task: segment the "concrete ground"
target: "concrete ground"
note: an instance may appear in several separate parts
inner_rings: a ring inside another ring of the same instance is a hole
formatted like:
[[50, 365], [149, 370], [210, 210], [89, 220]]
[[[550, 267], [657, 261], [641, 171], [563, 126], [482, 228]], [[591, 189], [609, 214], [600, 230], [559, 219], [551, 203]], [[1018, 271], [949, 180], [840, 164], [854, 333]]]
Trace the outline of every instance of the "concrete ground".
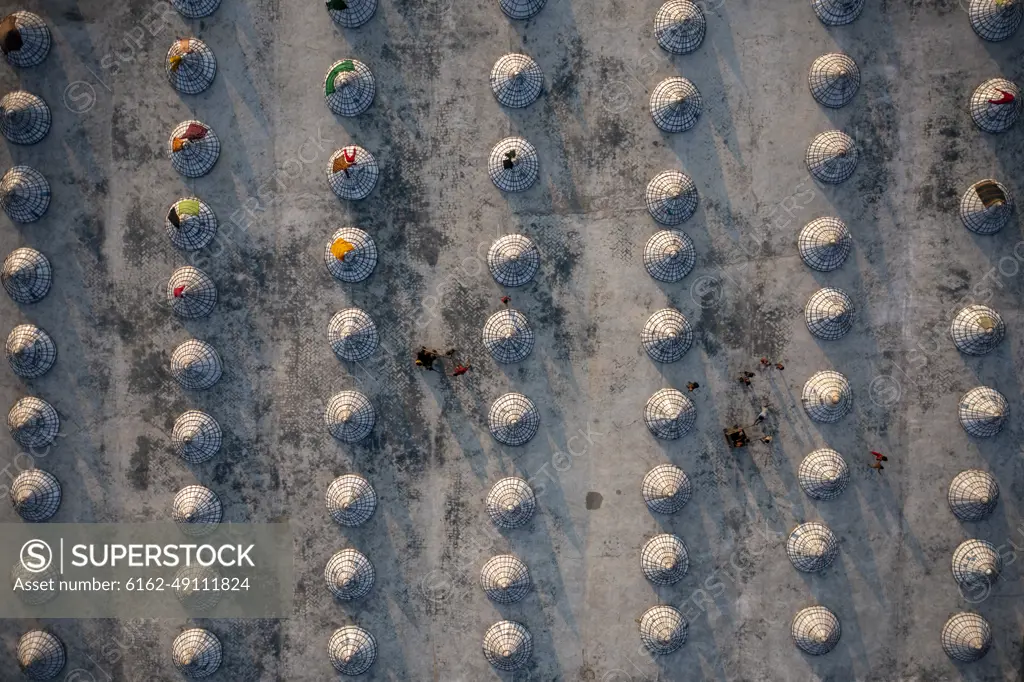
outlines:
[[[47, 300], [27, 308], [0, 298], [5, 329], [29, 320], [51, 331], [61, 354], [53, 372], [31, 383], [0, 373], [0, 405], [30, 393], [51, 401], [63, 417], [63, 439], [37, 463], [60, 477], [66, 494], [54, 522], [166, 519], [176, 490], [197, 481], [219, 492], [229, 522], [289, 521], [295, 526], [296, 607], [285, 621], [200, 621], [225, 643], [225, 664], [211, 680], [325, 680], [333, 676], [325, 647], [332, 630], [351, 621], [375, 633], [381, 654], [366, 680], [487, 680], [1019, 680], [1023, 615], [1016, 547], [1023, 546], [1021, 428], [1014, 420], [995, 439], [971, 440], [955, 420], [959, 395], [980, 383], [1000, 389], [1018, 415], [1024, 367], [1020, 225], [986, 238], [967, 233], [957, 218], [958, 197], [973, 181], [995, 176], [1021, 199], [1022, 126], [996, 137], [974, 128], [965, 105], [974, 86], [993, 76], [1022, 79], [1021, 35], [998, 45], [980, 41], [957, 0], [871, 1], [855, 24], [826, 30], [805, 1], [709, 0], [707, 38], [691, 56], [672, 57], [658, 48], [651, 29], [659, 2], [553, 0], [530, 22], [507, 21], [494, 0], [384, 0], [367, 26], [337, 30], [318, 1], [228, 0], [205, 21], [184, 21], [160, 2], [27, 1], [53, 29], [55, 47], [42, 67], [0, 74], [4, 91], [19, 85], [44, 97], [53, 110], [54, 129], [34, 148], [3, 147], [3, 163], [28, 163], [46, 174], [54, 189], [50, 211], [35, 225], [1, 224], [0, 252], [31, 244], [49, 256], [57, 276]], [[169, 647], [184, 621], [46, 621], [67, 643], [70, 658], [61, 680], [174, 680]], [[535, 352], [518, 366], [498, 366], [480, 345], [480, 329], [504, 292], [487, 273], [483, 255], [494, 238], [513, 231], [530, 235], [542, 252], [542, 269], [531, 285], [508, 292], [538, 333]], [[696, 241], [698, 266], [679, 284], [659, 285], [642, 269], [643, 244], [657, 228], [643, 206], [644, 185], [657, 171], [682, 168], [698, 185], [701, 207], [682, 228]], [[163, 149], [175, 123], [194, 116], [213, 126], [222, 141], [222, 156], [210, 176], [187, 182], [172, 170]], [[512, 132], [527, 136], [540, 152], [541, 180], [524, 194], [503, 197], [488, 181], [485, 162], [492, 144]], [[370, 232], [380, 248], [380, 265], [367, 282], [339, 287], [325, 271], [321, 254], [332, 231], [349, 224]], [[176, 35], [201, 36], [217, 54], [220, 73], [207, 93], [180, 97], [164, 81], [162, 59]], [[325, 107], [320, 86], [331, 63], [347, 56], [365, 61], [377, 75], [377, 98], [357, 119], [338, 119]], [[487, 73], [499, 55], [522, 49], [545, 70], [545, 94], [527, 110], [503, 111], [489, 92]], [[797, 257], [796, 234], [806, 222], [821, 215], [839, 215], [854, 233], [854, 253], [839, 272], [813, 274]], [[678, 441], [656, 442], [642, 422], [642, 405], [656, 389], [698, 381], [696, 430]], [[171, 202], [192, 191], [211, 204], [222, 224], [215, 243], [194, 255], [177, 252], [163, 233], [162, 218]], [[704, 95], [704, 114], [686, 134], [662, 135], [650, 121], [646, 100], [661, 78], [688, 76]], [[853, 179], [834, 188], [814, 184], [802, 160], [812, 136], [835, 126], [853, 135], [863, 155]], [[1005, 317], [1008, 337], [989, 357], [959, 355], [947, 336], [950, 311], [968, 302], [989, 303]], [[1001, 545], [1008, 566], [990, 596], [961, 595], [949, 572], [952, 549], [971, 536]], [[852, 103], [838, 112], [820, 108], [807, 93], [807, 68], [830, 50], [850, 53], [862, 68], [862, 87]], [[323, 170], [334, 148], [362, 144], [380, 160], [381, 180], [368, 200], [342, 204], [328, 189]], [[361, 366], [339, 364], [325, 341], [329, 316], [350, 304], [369, 311], [382, 334], [381, 349]], [[378, 424], [368, 441], [348, 447], [329, 438], [319, 416], [331, 394], [347, 387], [364, 391], [378, 408]], [[508, 389], [524, 392], [540, 406], [541, 432], [524, 448], [500, 448], [485, 428], [488, 405]], [[190, 262], [215, 279], [221, 298], [209, 319], [182, 323], [163, 305], [163, 287], [172, 269]], [[659, 367], [639, 347], [639, 333], [649, 314], [668, 305], [682, 310], [696, 330], [696, 346], [678, 363]], [[190, 470], [169, 451], [174, 417], [191, 406], [211, 412], [226, 431], [221, 455]], [[540, 511], [528, 528], [499, 534], [486, 517], [483, 500], [494, 480], [513, 473], [533, 480]], [[191, 334], [215, 344], [224, 359], [224, 378], [211, 391], [186, 395], [167, 373], [171, 349]], [[350, 470], [369, 477], [381, 499], [368, 525], [340, 532], [325, 513], [323, 495], [332, 478]], [[827, 283], [848, 290], [858, 308], [855, 329], [840, 341], [818, 343], [803, 326], [802, 306], [811, 293]], [[975, 466], [995, 473], [1003, 494], [992, 518], [962, 525], [946, 509], [946, 487], [956, 472]], [[841, 539], [840, 559], [822, 575], [798, 574], [783, 551], [789, 529], [806, 520], [824, 520]], [[795, 471], [807, 452], [827, 444], [847, 457], [853, 481], [841, 498], [817, 504], [800, 492]], [[370, 596], [351, 604], [331, 603], [321, 578], [328, 556], [349, 544], [376, 564], [377, 582]], [[851, 378], [854, 412], [830, 426], [809, 422], [798, 401], [806, 377], [832, 367]], [[494, 672], [479, 651], [484, 629], [505, 616], [527, 624], [536, 645], [530, 667], [513, 675]], [[960, 666], [943, 655], [938, 635], [946, 618], [959, 610], [976, 610], [992, 623], [995, 644], [983, 661]], [[690, 550], [690, 572], [673, 587], [653, 588], [638, 570], [639, 549], [647, 537], [666, 530], [681, 535]], [[479, 568], [491, 555], [512, 551], [528, 563], [536, 589], [509, 608], [490, 603], [476, 584]], [[685, 468], [696, 487], [691, 503], [671, 518], [653, 518], [638, 492], [645, 471], [665, 461]], [[657, 602], [677, 605], [689, 618], [689, 639], [679, 652], [652, 660], [640, 647], [635, 619]], [[812, 659], [793, 647], [788, 626], [797, 609], [824, 603], [842, 619], [842, 639], [831, 654]], [[474, 370], [458, 379], [414, 371], [409, 351], [418, 345], [457, 346]], [[766, 400], [775, 442], [729, 452], [720, 429], [751, 421]], [[2, 679], [17, 679], [13, 658], [16, 637], [35, 622], [0, 622]], [[786, 363], [743, 388], [734, 379], [763, 355]], [[5, 438], [0, 453], [9, 473], [27, 461]], [[885, 472], [869, 470], [869, 449], [889, 453]], [[0, 522], [18, 521], [6, 506]]]

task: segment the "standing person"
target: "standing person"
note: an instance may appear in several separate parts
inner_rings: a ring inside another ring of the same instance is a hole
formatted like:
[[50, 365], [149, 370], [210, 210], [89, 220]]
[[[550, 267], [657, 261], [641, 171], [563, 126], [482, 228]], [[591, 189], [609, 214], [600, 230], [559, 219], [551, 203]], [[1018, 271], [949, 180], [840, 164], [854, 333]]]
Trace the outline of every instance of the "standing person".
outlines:
[[768, 444], [772, 442], [773, 438], [774, 437], [770, 435], [766, 435], [761, 438], [761, 442]]

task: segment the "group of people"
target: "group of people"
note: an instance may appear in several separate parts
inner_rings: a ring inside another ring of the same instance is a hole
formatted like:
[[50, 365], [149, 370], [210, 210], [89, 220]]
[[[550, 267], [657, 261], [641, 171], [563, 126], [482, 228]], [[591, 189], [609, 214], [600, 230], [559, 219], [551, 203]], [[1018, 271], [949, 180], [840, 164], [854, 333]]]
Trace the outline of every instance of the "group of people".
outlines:
[[429, 348], [422, 346], [415, 356], [415, 365], [427, 370], [434, 370], [436, 362], [439, 371], [444, 373], [444, 368], [442, 358], [451, 359], [454, 364], [452, 376], [460, 376], [467, 373], [471, 369], [471, 365], [467, 364], [465, 365], [455, 360], [456, 349], [452, 348], [442, 354], [439, 350]]

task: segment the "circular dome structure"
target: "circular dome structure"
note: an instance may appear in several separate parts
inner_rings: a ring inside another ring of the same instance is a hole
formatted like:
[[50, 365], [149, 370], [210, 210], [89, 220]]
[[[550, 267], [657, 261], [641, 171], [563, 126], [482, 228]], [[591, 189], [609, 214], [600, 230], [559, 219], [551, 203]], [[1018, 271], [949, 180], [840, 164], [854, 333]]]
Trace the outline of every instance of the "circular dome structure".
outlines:
[[660, 390], [653, 394], [646, 404], [644, 412], [644, 421], [651, 432], [656, 438], [670, 440], [680, 438], [688, 433], [692, 428], [696, 419], [696, 410], [692, 401], [680, 391], [670, 388]]
[[681, 359], [691, 346], [693, 341], [693, 331], [687, 320], [678, 310], [666, 308], [655, 312], [647, 321], [641, 333], [641, 342], [645, 350], [651, 358], [658, 362], [667, 363], [675, 362]]
[[371, 590], [375, 581], [375, 569], [367, 557], [357, 550], [350, 548], [346, 548], [334, 554], [325, 567], [324, 576], [326, 587], [337, 600], [348, 601], [366, 596]]
[[30, 680], [50, 680], [56, 678], [64, 667], [66, 662], [66, 652], [64, 644], [55, 636], [48, 632], [40, 630], [34, 630], [26, 633], [19, 638], [17, 649], [17, 659], [22, 674]]
[[168, 140], [168, 152], [172, 166], [180, 174], [189, 178], [196, 178], [204, 176], [210, 172], [219, 158], [220, 142], [215, 132], [208, 125], [196, 120], [186, 120], [176, 126]]
[[511, 234], [500, 238], [493, 242], [487, 254], [488, 267], [495, 281], [504, 286], [513, 287], [521, 286], [531, 281], [539, 270], [540, 262], [540, 255], [538, 249], [528, 237], [518, 234]]
[[338, 230], [333, 234], [324, 251], [324, 262], [329, 273], [337, 280], [348, 283], [360, 282], [368, 278], [375, 268], [378, 258], [377, 246], [371, 236], [363, 230], [351, 227], [346, 227]]
[[23, 11], [18, 11], [4, 18], [0, 25], [0, 48], [11, 66], [25, 68], [36, 66], [43, 62], [51, 48], [51, 34], [43, 19], [34, 13]]
[[222, 662], [222, 646], [220, 640], [208, 630], [200, 628], [191, 628], [180, 633], [174, 640], [172, 646], [172, 662], [179, 673], [188, 678], [197, 679], [208, 677], [217, 671]]
[[531, 18], [540, 12], [545, 5], [547, 0], [499, 0], [499, 4], [502, 10], [509, 18], [517, 20], [523, 20]]
[[173, 42], [166, 56], [165, 71], [170, 85], [179, 92], [192, 95], [205, 91], [213, 82], [217, 72], [217, 60], [211, 49], [202, 41], [196, 38], [182, 38]]
[[837, 616], [830, 610], [825, 607], [819, 605], [801, 609], [795, 616], [791, 625], [791, 635], [796, 646], [806, 653], [814, 656], [827, 654], [835, 647], [841, 637], [841, 627]]
[[219, 7], [221, 0], [171, 0], [171, 3], [176, 10], [185, 17], [189, 19], [197, 19], [209, 16]]
[[374, 100], [376, 89], [374, 76], [368, 66], [358, 60], [348, 59], [335, 62], [326, 74], [324, 85], [325, 100], [328, 107], [334, 114], [347, 117], [354, 117], [366, 111]]
[[366, 149], [354, 145], [350, 145], [336, 151], [328, 161], [326, 172], [329, 185], [334, 192], [339, 198], [352, 201], [365, 199], [371, 193], [377, 181], [379, 174], [379, 168], [376, 160]]
[[173, 450], [178, 457], [191, 464], [200, 464], [213, 458], [220, 450], [223, 440], [223, 434], [218, 422], [209, 414], [196, 410], [188, 410], [177, 418], [172, 429], [171, 440]]
[[519, 601], [527, 595], [531, 587], [531, 578], [526, 564], [512, 554], [496, 556], [488, 560], [482, 567], [480, 577], [480, 585], [489, 599], [497, 603], [508, 604]]
[[535, 436], [538, 431], [540, 423], [540, 415], [534, 403], [525, 395], [518, 393], [506, 393], [493, 402], [488, 413], [488, 427], [493, 437], [502, 444], [511, 447], [524, 445]]
[[657, 605], [646, 610], [639, 620], [640, 637], [643, 644], [651, 653], [658, 655], [670, 654], [678, 649], [685, 643], [688, 632], [688, 624], [680, 611], [673, 607], [666, 605]]
[[811, 376], [804, 385], [801, 398], [804, 409], [812, 420], [824, 423], [836, 422], [851, 411], [853, 404], [853, 394], [849, 382], [845, 376], [832, 370], [818, 372]]
[[658, 174], [648, 184], [645, 191], [645, 199], [648, 210], [653, 218], [659, 223], [671, 226], [683, 223], [693, 215], [698, 205], [697, 188], [690, 177], [678, 171], [668, 170]]
[[11, 299], [20, 304], [31, 304], [42, 300], [51, 288], [53, 276], [50, 262], [42, 253], [32, 248], [22, 247], [11, 252], [4, 261], [0, 275], [0, 281]]
[[667, 0], [656, 13], [654, 34], [661, 48], [673, 54], [687, 54], [696, 50], [703, 41], [706, 31], [706, 19], [702, 9], [689, 0]]
[[354, 443], [364, 439], [371, 433], [376, 421], [375, 409], [366, 396], [356, 391], [342, 391], [332, 397], [325, 411], [324, 418], [327, 429], [335, 439], [348, 443]]
[[858, 18], [865, 6], [867, 0], [812, 0], [811, 3], [815, 13], [823, 24], [827, 26], [837, 26], [851, 23]]
[[533, 646], [532, 636], [527, 628], [518, 622], [503, 620], [492, 625], [485, 633], [482, 646], [484, 655], [489, 664], [494, 668], [505, 671], [512, 671], [517, 670], [527, 665], [532, 656]]
[[1002, 560], [995, 546], [985, 541], [977, 539], [969, 539], [958, 546], [953, 553], [951, 565], [953, 576], [957, 583], [962, 587], [988, 586], [997, 579], [1003, 568]]
[[796, 569], [803, 572], [819, 572], [831, 565], [837, 556], [839, 551], [838, 540], [831, 530], [825, 524], [814, 522], [800, 524], [791, 532], [787, 541], [786, 550], [791, 562]]
[[966, 191], [961, 199], [959, 211], [961, 220], [967, 229], [977, 234], [988, 235], [998, 232], [1008, 223], [1014, 211], [1014, 202], [1005, 186], [992, 179], [984, 179], [974, 184]]
[[25, 397], [18, 400], [11, 409], [8, 415], [7, 422], [8, 428], [15, 441], [24, 448], [28, 449], [46, 447], [54, 442], [59, 431], [60, 421], [56, 410], [48, 403], [36, 397]]
[[802, 460], [798, 470], [798, 480], [803, 491], [810, 497], [817, 500], [828, 500], [839, 496], [848, 487], [850, 475], [848, 467], [845, 461], [837, 451], [827, 448], [822, 448], [813, 451]]
[[658, 585], [671, 585], [682, 579], [688, 571], [689, 563], [687, 549], [681, 538], [672, 534], [661, 534], [653, 537], [645, 543], [642, 549], [640, 561], [641, 569], [647, 579], [651, 582]]
[[165, 219], [165, 230], [173, 245], [177, 248], [188, 251], [194, 251], [202, 248], [208, 244], [216, 234], [218, 225], [216, 217], [211, 208], [205, 203], [194, 197], [186, 197], [179, 200], [172, 205]]
[[350, 625], [338, 629], [333, 633], [328, 645], [329, 656], [332, 664], [336, 671], [349, 676], [356, 676], [368, 671], [377, 658], [378, 647], [375, 639], [369, 631], [354, 625]]
[[356, 28], [368, 22], [374, 14], [378, 4], [377, 0], [328, 0], [326, 4], [330, 16], [335, 23], [344, 28]]
[[172, 518], [182, 532], [188, 536], [197, 537], [207, 535], [215, 531], [223, 516], [223, 508], [219, 497], [210, 489], [200, 485], [190, 485], [181, 489], [175, 496], [172, 507]]
[[941, 634], [941, 642], [943, 650], [950, 658], [962, 662], [974, 662], [985, 656], [992, 643], [992, 632], [989, 623], [978, 614], [967, 612], [961, 612], [953, 615], [944, 625]]
[[509, 308], [492, 314], [485, 323], [482, 334], [484, 344], [492, 356], [497, 362], [508, 364], [522, 361], [530, 354], [534, 346], [535, 339], [534, 334], [524, 314], [517, 310]]
[[528, 483], [524, 479], [516, 477], [507, 477], [496, 482], [488, 494], [485, 505], [488, 514], [495, 525], [504, 529], [512, 529], [520, 527], [528, 523], [536, 509], [536, 498]]
[[970, 469], [961, 472], [953, 479], [948, 490], [947, 501], [951, 511], [960, 521], [979, 521], [989, 516], [995, 509], [999, 496], [999, 488], [996, 479], [988, 472], [975, 469]]
[[54, 342], [48, 333], [34, 325], [26, 324], [15, 327], [8, 336], [5, 347], [6, 356], [12, 370], [17, 376], [28, 379], [40, 377], [49, 371], [56, 362], [57, 350]]
[[10, 499], [15, 510], [22, 519], [31, 522], [40, 522], [48, 520], [58, 511], [62, 498], [62, 491], [58, 480], [51, 474], [40, 469], [30, 469], [20, 473], [14, 480], [10, 489]]
[[801, 258], [806, 265], [814, 270], [822, 272], [832, 271], [840, 267], [848, 256], [852, 247], [852, 238], [846, 225], [841, 219], [834, 217], [822, 217], [809, 222], [801, 231], [798, 238], [798, 247]]
[[851, 57], [842, 53], [829, 53], [817, 58], [811, 66], [808, 77], [809, 88], [813, 98], [821, 105], [831, 108], [840, 108], [849, 103], [854, 97], [859, 88], [861, 77], [859, 67]]
[[681, 77], [672, 77], [662, 81], [653, 89], [649, 106], [651, 115], [658, 128], [667, 133], [677, 133], [686, 131], [694, 126], [702, 112], [702, 98], [695, 85], [690, 81]]
[[345, 527], [355, 527], [361, 525], [370, 519], [374, 513], [377, 505], [377, 496], [371, 484], [364, 477], [353, 474], [345, 474], [334, 479], [328, 488], [326, 495], [326, 507], [333, 521]]
[[5, 173], [0, 181], [0, 205], [12, 221], [24, 224], [39, 220], [48, 209], [51, 197], [51, 189], [49, 183], [41, 173], [29, 166], [14, 166]]
[[174, 314], [185, 319], [195, 319], [208, 316], [212, 312], [217, 300], [217, 290], [213, 281], [206, 273], [192, 266], [185, 266], [173, 271], [166, 288], [166, 299]]
[[184, 342], [175, 348], [171, 357], [171, 373], [175, 380], [184, 388], [190, 390], [205, 390], [210, 388], [218, 382], [222, 374], [221, 359], [214, 347], [207, 342], [195, 339], [191, 339]]
[[379, 339], [376, 326], [371, 317], [363, 310], [356, 308], [348, 308], [338, 312], [331, 318], [328, 328], [328, 339], [333, 352], [339, 359], [354, 362], [365, 359], [371, 355], [378, 346]]
[[961, 398], [958, 408], [958, 414], [961, 425], [968, 434], [978, 437], [990, 437], [999, 433], [1008, 418], [1009, 412], [1007, 400], [1002, 394], [992, 388], [981, 386], [970, 390]]
[[978, 36], [987, 41], [996, 42], [1004, 40], [1012, 36], [1018, 29], [1024, 16], [1024, 5], [1018, 0], [970, 0], [968, 11], [972, 28]]
[[19, 90], [6, 94], [0, 101], [0, 133], [12, 143], [23, 145], [32, 145], [43, 139], [50, 130], [52, 120], [50, 109], [41, 98], [28, 92]]
[[[52, 564], [39, 571], [30, 571], [24, 566], [19, 558], [11, 569], [10, 576], [10, 588], [22, 603], [31, 606], [38, 606], [52, 601], [59, 593], [57, 588], [60, 578], [57, 568]], [[39, 589], [31, 590], [15, 589], [19, 581], [23, 583], [27, 581], [40, 581]]]
[[490, 86], [498, 102], [504, 106], [512, 108], [525, 108], [537, 100], [542, 90], [544, 78], [543, 73], [537, 63], [528, 55], [516, 53], [501, 56], [495, 63], [490, 73]]
[[520, 192], [529, 189], [537, 180], [539, 173], [539, 159], [535, 147], [525, 139], [520, 137], [507, 137], [497, 143], [491, 151], [488, 161], [488, 173], [494, 185], [503, 192]]
[[852, 138], [844, 132], [836, 130], [831, 130], [822, 133], [815, 137], [808, 147], [805, 156], [805, 163], [811, 175], [820, 182], [828, 184], [839, 184], [850, 178], [855, 171], [859, 158], [859, 152]]
[[196, 564], [180, 568], [174, 575], [172, 585], [176, 599], [188, 613], [202, 613], [213, 609], [220, 601], [222, 594], [221, 590], [203, 589], [210, 585], [215, 585], [221, 576], [212, 569]]
[[659, 281], [671, 283], [680, 281], [691, 271], [695, 264], [696, 254], [693, 242], [687, 234], [677, 230], [663, 230], [654, 234], [648, 241], [645, 246], [643, 258], [645, 268], [650, 276]]
[[804, 312], [806, 325], [811, 334], [818, 338], [825, 340], [836, 340], [847, 334], [852, 328], [854, 320], [855, 309], [851, 298], [842, 290], [830, 287], [825, 287], [813, 293], [806, 303]]
[[989, 307], [982, 305], [971, 305], [965, 307], [958, 312], [951, 323], [950, 332], [954, 343], [958, 349], [965, 354], [977, 356], [984, 355], [992, 351], [1001, 342], [1005, 335], [1005, 324], [999, 314]]
[[641, 487], [642, 496], [648, 508], [653, 512], [663, 514], [673, 514], [681, 510], [692, 496], [693, 487], [690, 480], [683, 470], [671, 464], [662, 464], [653, 468], [645, 475]]
[[971, 96], [970, 105], [971, 116], [978, 128], [985, 132], [996, 134], [1008, 131], [1020, 116], [1022, 105], [1020, 88], [1014, 83], [1002, 78], [994, 78], [986, 81], [977, 87]]

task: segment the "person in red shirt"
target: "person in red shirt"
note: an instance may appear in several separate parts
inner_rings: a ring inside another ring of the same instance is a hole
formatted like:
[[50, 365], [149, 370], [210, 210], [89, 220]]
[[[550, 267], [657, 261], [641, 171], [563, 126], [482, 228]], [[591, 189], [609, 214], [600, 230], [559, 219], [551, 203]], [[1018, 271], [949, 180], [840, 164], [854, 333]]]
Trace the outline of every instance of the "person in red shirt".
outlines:
[[453, 372], [453, 376], [458, 376], [462, 375], [466, 373], [471, 369], [471, 365], [462, 365], [461, 363], [456, 365]]

